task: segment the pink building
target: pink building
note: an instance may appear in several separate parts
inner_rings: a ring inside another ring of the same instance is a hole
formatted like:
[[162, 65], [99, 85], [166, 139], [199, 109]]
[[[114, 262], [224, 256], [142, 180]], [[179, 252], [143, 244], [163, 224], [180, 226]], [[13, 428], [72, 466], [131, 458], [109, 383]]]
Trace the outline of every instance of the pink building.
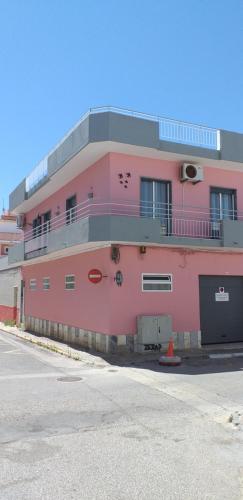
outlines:
[[23, 266], [24, 301], [25, 326], [30, 330], [102, 351], [130, 349], [140, 351], [165, 347], [172, 332], [178, 348], [199, 348], [203, 344], [243, 341], [243, 135], [239, 134], [113, 108], [91, 109], [81, 120], [15, 190], [10, 196], [10, 208], [18, 217], [18, 225], [24, 229], [24, 240], [9, 251], [9, 263]]

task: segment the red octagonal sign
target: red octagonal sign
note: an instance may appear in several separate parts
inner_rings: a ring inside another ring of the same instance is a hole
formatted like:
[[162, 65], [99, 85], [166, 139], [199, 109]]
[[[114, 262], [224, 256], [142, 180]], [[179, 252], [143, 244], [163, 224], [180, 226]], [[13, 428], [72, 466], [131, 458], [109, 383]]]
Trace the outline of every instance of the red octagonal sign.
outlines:
[[99, 283], [102, 279], [102, 274], [100, 270], [96, 269], [91, 269], [88, 274], [88, 278], [90, 282], [95, 283]]

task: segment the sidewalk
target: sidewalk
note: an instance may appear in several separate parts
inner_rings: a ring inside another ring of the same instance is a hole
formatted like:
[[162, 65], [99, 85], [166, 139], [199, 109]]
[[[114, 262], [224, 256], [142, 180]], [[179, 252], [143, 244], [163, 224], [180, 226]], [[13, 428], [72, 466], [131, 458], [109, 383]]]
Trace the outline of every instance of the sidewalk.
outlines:
[[[63, 342], [27, 332], [15, 327], [6, 326], [0, 322], [0, 330], [8, 333], [16, 337], [35, 344], [39, 346], [81, 362], [87, 365], [101, 368], [107, 366], [116, 364], [119, 365], [134, 365], [158, 360], [160, 353], [157, 351], [144, 354], [135, 353], [113, 354], [100, 353], [93, 351], [86, 351], [81, 348], [71, 346]], [[238, 357], [243, 357], [243, 343], [237, 343], [233, 344], [227, 344], [203, 346], [202, 349], [183, 351], [176, 351], [176, 354], [181, 357], [184, 361], [192, 359], [224, 359]]]
[[20, 329], [14, 326], [14, 327], [7, 326], [0, 322], [0, 331], [8, 333], [16, 337], [32, 343], [49, 350], [81, 362], [91, 366], [102, 367], [106, 366], [110, 364], [97, 353], [92, 352], [87, 352], [83, 350], [77, 349], [59, 341], [53, 340], [47, 337], [43, 337]]

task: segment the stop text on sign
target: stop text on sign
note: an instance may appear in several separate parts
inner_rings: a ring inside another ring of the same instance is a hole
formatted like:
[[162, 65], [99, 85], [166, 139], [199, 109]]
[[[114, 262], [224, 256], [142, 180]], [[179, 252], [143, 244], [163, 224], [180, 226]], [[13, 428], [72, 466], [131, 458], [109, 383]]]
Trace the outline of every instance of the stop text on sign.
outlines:
[[88, 278], [91, 283], [99, 283], [102, 279], [102, 272], [100, 270], [96, 269], [91, 269], [88, 274]]

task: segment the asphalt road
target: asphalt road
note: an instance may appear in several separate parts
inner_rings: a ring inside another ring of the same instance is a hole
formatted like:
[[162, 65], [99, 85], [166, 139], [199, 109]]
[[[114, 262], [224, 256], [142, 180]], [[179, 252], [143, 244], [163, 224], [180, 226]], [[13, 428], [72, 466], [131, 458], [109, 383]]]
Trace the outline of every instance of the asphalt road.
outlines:
[[91, 367], [40, 348], [0, 332], [0, 391], [1, 401], [0, 424], [0, 499], [7, 500], [87, 500], [205, 500], [243, 500], [243, 387], [242, 380], [243, 358], [222, 361], [192, 360], [175, 369], [161, 369], [156, 362], [147, 362], [132, 366], [118, 366], [109, 363], [104, 367]]

